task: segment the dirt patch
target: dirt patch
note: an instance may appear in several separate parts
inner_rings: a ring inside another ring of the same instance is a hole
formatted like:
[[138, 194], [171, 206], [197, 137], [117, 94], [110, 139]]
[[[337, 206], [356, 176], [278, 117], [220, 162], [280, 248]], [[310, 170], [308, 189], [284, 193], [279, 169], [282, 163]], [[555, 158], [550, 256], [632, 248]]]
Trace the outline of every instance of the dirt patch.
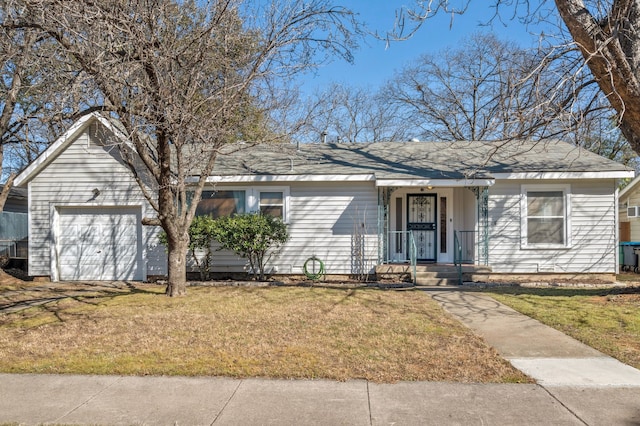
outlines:
[[15, 276], [21, 274], [15, 270], [11, 270], [7, 271], [0, 269], [0, 286], [16, 286], [23, 285], [28, 279], [27, 275], [22, 271], [23, 278]]

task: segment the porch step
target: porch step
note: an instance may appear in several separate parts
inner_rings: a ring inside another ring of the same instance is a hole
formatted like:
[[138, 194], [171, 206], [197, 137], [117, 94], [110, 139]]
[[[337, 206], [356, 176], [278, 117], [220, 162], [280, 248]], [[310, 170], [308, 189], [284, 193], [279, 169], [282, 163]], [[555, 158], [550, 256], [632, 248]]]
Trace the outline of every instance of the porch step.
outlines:
[[426, 279], [435, 278], [439, 278], [458, 279], [458, 271], [456, 270], [429, 271], [422, 271], [416, 270], [416, 278], [422, 278]]
[[459, 285], [459, 278], [446, 278], [432, 277], [428, 278], [422, 277], [416, 277], [416, 285], [423, 286], [454, 286]]
[[[421, 264], [416, 266], [416, 275], [415, 279], [416, 285], [431, 286], [459, 285], [459, 273], [457, 267], [452, 264]], [[408, 264], [403, 264], [385, 264], [376, 266], [376, 273], [379, 278], [391, 278], [402, 279], [413, 282], [413, 268]], [[491, 273], [491, 268], [487, 266], [474, 265], [469, 264], [461, 266], [464, 281], [468, 279], [475, 274]]]
[[457, 269], [448, 265], [434, 265], [426, 268], [417, 269], [415, 279], [416, 285], [431, 286], [436, 286], [459, 285], [459, 275]]

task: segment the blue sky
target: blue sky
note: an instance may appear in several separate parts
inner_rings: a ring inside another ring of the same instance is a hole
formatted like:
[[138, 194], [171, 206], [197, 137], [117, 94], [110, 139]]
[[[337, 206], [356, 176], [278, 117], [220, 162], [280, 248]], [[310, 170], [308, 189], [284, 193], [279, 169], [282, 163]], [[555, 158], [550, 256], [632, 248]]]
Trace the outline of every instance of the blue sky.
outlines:
[[[410, 40], [392, 43], [386, 48], [385, 42], [369, 37], [359, 50], [355, 52], [355, 59], [353, 64], [337, 60], [318, 69], [316, 75], [308, 74], [303, 77], [303, 92], [309, 94], [318, 88], [325, 87], [332, 82], [344, 83], [345, 85], [369, 87], [375, 90], [392, 77], [393, 73], [425, 53], [434, 53], [448, 46], [454, 47], [461, 38], [480, 31], [492, 31], [501, 38], [515, 41], [526, 47], [538, 39], [529, 33], [524, 25], [514, 20], [506, 20], [486, 26], [494, 12], [486, 0], [471, 1], [468, 11], [463, 15], [455, 15], [452, 22], [451, 15], [442, 14], [428, 20]], [[335, 3], [346, 6], [358, 13], [361, 20], [368, 24], [371, 29], [384, 33], [393, 28], [396, 10], [401, 3], [391, 0], [343, 0]], [[405, 4], [410, 4], [411, 0], [405, 0]], [[507, 16], [509, 11], [503, 11]]]

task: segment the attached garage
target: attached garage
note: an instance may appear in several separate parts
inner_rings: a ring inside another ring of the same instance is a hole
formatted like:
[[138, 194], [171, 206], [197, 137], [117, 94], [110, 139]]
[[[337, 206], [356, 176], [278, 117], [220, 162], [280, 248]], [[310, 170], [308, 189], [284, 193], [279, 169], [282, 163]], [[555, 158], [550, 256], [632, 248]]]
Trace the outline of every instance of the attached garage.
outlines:
[[143, 269], [141, 215], [141, 207], [103, 207], [97, 208], [75, 207], [57, 207], [58, 222], [55, 248], [57, 252], [53, 258], [57, 260], [58, 280], [144, 280]]

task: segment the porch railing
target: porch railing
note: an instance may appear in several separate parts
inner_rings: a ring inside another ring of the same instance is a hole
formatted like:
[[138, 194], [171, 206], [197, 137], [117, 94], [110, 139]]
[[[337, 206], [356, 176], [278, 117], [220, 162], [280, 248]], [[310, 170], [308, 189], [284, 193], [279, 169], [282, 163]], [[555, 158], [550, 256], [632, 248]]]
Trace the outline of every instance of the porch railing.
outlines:
[[454, 231], [454, 264], [458, 273], [459, 284], [463, 284], [462, 273], [462, 264], [475, 264], [475, 257], [478, 249], [477, 244], [476, 231]]
[[409, 243], [410, 261], [412, 269], [412, 278], [414, 286], [417, 282], [417, 246], [415, 241], [414, 236], [412, 231], [408, 231], [409, 235]]
[[458, 235], [458, 231], [454, 231], [454, 265], [456, 268], [458, 275], [458, 282], [460, 286], [463, 283], [462, 278], [462, 273], [461, 250], [461, 246]]
[[385, 254], [384, 263], [410, 263], [412, 270], [412, 278], [415, 284], [417, 269], [417, 247], [414, 236], [412, 231], [388, 231], [386, 241], [386, 247], [387, 249]]

